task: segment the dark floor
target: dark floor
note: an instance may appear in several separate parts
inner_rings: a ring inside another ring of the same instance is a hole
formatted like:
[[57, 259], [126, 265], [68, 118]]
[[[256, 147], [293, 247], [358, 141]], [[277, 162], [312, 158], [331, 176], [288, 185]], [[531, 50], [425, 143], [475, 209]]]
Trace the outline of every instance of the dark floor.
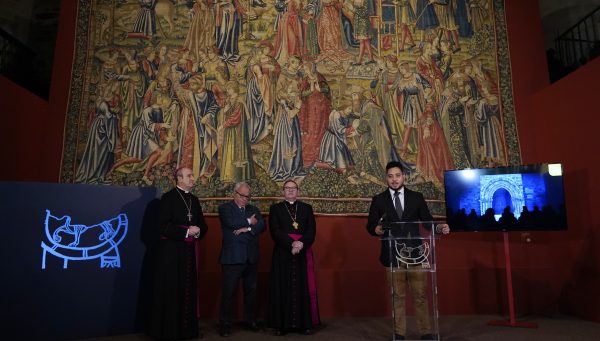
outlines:
[[[600, 340], [600, 324], [564, 316], [552, 317], [529, 317], [517, 321], [536, 323], [538, 327], [534, 329], [510, 327], [500, 327], [488, 325], [488, 321], [501, 319], [496, 316], [445, 316], [440, 318], [439, 324], [441, 340], [448, 341], [476, 340], [489, 341], [507, 340], [512, 341], [543, 341]], [[390, 319], [378, 318], [336, 318], [323, 320], [323, 325], [312, 334], [308, 336], [291, 333], [284, 336], [275, 336], [269, 330], [259, 333], [248, 332], [240, 328], [235, 328], [232, 335], [227, 338], [223, 338], [218, 335], [216, 323], [212, 321], [201, 321], [201, 327], [204, 333], [204, 340], [226, 340], [231, 339], [248, 341], [267, 340], [285, 340], [289, 339], [313, 341], [321, 340], [325, 341], [378, 340], [390, 340], [392, 327]], [[101, 338], [87, 339], [85, 341], [149, 341], [150, 339], [141, 334], [128, 334]], [[409, 330], [409, 337], [419, 338]]]

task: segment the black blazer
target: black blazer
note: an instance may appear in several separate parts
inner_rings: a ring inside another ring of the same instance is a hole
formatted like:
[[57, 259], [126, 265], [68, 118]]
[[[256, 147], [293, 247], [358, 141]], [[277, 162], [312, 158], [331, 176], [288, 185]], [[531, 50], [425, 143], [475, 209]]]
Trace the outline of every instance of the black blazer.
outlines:
[[[265, 230], [264, 220], [258, 208], [251, 205], [247, 205], [243, 214], [235, 202], [232, 201], [227, 203], [220, 205], [218, 211], [223, 235], [222, 242], [222, 246], [219, 261], [222, 264], [234, 264], [257, 263], [259, 258], [259, 234]], [[236, 236], [233, 231], [243, 227], [252, 227], [251, 231], [246, 233], [242, 233]], [[257, 225], [250, 225], [247, 219], [253, 215], [254, 213], [257, 220]]]
[[[431, 221], [433, 218], [430, 212], [422, 194], [418, 192], [410, 190], [404, 187], [404, 203], [402, 220], [399, 218], [395, 209], [392, 198], [388, 189], [372, 198], [367, 225], [367, 230], [371, 235], [376, 236], [375, 229], [381, 222], [384, 226], [386, 222], [392, 222]], [[418, 224], [404, 224], [394, 226], [391, 230], [385, 231], [383, 237], [387, 237], [391, 234], [395, 237], [402, 237], [404, 236], [419, 237]], [[389, 242], [382, 239], [381, 246], [380, 261], [383, 266], [390, 266], [389, 251]]]

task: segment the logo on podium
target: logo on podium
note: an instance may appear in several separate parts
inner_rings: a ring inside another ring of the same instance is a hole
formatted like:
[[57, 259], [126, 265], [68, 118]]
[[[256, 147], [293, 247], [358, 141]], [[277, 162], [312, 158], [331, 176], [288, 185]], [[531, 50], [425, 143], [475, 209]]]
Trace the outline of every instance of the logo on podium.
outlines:
[[395, 241], [395, 256], [398, 263], [398, 268], [402, 264], [407, 266], [411, 266], [420, 265], [424, 268], [430, 268], [429, 256], [430, 254], [430, 246], [429, 242], [425, 241], [418, 246], [412, 247], [403, 242]]

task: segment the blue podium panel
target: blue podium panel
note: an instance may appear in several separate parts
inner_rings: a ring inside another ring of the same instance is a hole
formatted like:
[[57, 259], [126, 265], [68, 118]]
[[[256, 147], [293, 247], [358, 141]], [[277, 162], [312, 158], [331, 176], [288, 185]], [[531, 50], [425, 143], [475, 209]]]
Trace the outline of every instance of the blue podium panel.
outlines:
[[12, 340], [62, 340], [93, 337], [135, 332], [141, 329], [147, 309], [152, 280], [149, 249], [158, 238], [157, 217], [158, 191], [154, 188], [145, 188], [64, 184], [0, 182], [0, 226], [4, 242], [0, 252], [3, 274], [0, 289], [3, 337]]

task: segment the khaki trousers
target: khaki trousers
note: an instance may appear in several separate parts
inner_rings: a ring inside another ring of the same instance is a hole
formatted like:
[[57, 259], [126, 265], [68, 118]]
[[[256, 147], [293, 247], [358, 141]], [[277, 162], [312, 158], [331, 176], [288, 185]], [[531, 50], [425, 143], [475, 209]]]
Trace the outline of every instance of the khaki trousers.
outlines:
[[394, 330], [396, 334], [406, 335], [406, 286], [408, 285], [411, 292], [415, 309], [417, 329], [420, 335], [431, 334], [431, 325], [427, 295], [427, 272], [423, 271], [408, 271], [396, 270], [390, 274], [388, 271], [388, 279], [393, 287], [394, 315]]

